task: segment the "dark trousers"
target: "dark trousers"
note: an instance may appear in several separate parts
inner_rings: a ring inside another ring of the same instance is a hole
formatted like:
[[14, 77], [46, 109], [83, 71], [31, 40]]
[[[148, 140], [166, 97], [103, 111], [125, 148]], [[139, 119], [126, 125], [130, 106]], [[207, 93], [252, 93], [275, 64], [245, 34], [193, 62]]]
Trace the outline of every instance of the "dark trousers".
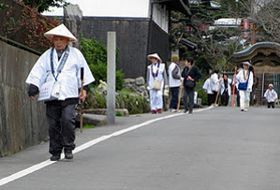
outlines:
[[228, 106], [229, 98], [228, 92], [227, 91], [225, 92], [221, 95], [221, 105], [224, 106]]
[[267, 107], [270, 108], [270, 107], [275, 108], [275, 102], [267, 102]]
[[218, 92], [214, 91], [213, 92], [213, 93], [211, 97], [212, 97], [211, 102], [211, 104], [217, 103], [215, 102], [217, 97]]
[[179, 90], [180, 87], [172, 87], [170, 88], [171, 94], [171, 99], [169, 108], [172, 109], [177, 109], [178, 100]]
[[51, 104], [47, 104], [46, 107], [46, 113], [49, 126], [49, 135], [50, 141], [49, 148], [49, 152], [54, 155], [57, 155], [61, 153], [63, 148], [64, 148], [64, 152], [66, 150], [73, 150], [75, 147], [74, 140], [75, 142], [75, 104], [65, 105], [57, 104], [55, 105]]
[[188, 88], [184, 88], [185, 91], [184, 96], [184, 108], [186, 112], [188, 109], [189, 113], [192, 113], [194, 105], [194, 89]]
[[211, 94], [207, 94], [207, 103], [209, 107], [213, 102], [213, 96], [215, 95]]

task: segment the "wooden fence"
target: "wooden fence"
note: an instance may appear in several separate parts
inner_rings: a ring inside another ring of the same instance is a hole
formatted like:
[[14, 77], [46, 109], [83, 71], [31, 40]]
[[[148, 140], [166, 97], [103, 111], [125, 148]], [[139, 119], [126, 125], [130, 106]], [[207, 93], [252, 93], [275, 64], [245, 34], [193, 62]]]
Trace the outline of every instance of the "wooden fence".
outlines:
[[47, 125], [45, 115], [45, 108], [43, 104], [29, 99], [26, 92], [26, 87], [25, 81], [28, 74], [38, 57], [37, 55], [21, 48], [20, 49], [18, 43], [16, 48], [11, 42], [6, 41], [0, 38], [0, 111], [0, 157], [12, 154], [25, 148], [39, 143], [42, 141], [47, 140]]

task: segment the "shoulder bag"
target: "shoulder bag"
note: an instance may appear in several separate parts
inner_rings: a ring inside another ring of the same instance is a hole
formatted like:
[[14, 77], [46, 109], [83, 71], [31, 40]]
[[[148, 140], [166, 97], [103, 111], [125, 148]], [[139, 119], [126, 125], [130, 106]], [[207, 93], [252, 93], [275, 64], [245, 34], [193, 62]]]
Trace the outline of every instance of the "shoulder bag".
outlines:
[[152, 85], [152, 89], [156, 90], [160, 90], [161, 88], [161, 81], [155, 78], [158, 76], [160, 64], [159, 62], [157, 65], [157, 69], [155, 74], [153, 71], [153, 64], [151, 67], [151, 71], [154, 81], [153, 79]]
[[60, 84], [57, 80], [58, 77], [62, 70], [69, 55], [69, 47], [67, 47], [65, 51], [64, 56], [60, 59], [62, 59], [57, 69], [57, 73], [56, 77], [55, 74], [53, 62], [53, 54], [54, 48], [52, 48], [50, 58], [51, 70], [53, 77], [54, 78], [50, 80], [46, 80], [45, 83], [43, 83], [39, 90], [39, 94], [38, 101], [43, 101], [48, 100], [55, 99], [59, 98], [60, 90]]
[[238, 90], [247, 90], [249, 77], [250, 73], [250, 71], [248, 71], [248, 77], [246, 81], [247, 82], [240, 82], [238, 85]]
[[192, 68], [190, 68], [187, 72], [185, 77], [186, 77], [184, 81], [184, 86], [188, 88], [194, 88], [195, 84], [195, 81], [189, 80], [187, 78]]

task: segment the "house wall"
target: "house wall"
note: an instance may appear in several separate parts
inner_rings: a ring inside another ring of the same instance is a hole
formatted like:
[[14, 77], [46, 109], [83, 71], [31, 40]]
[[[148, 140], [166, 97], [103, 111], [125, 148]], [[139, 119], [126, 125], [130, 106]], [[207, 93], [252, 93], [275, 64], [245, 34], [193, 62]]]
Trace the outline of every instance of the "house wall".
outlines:
[[83, 36], [87, 38], [93, 38], [103, 43], [106, 48], [107, 38], [107, 31], [116, 31], [117, 48], [119, 53], [117, 68], [123, 70], [125, 77], [136, 77], [145, 75], [146, 56], [148, 41], [148, 35], [149, 21], [148, 19], [116, 18], [112, 18], [88, 17], [84, 17], [81, 28]]
[[[148, 18], [149, 6], [150, 0], [68, 0], [66, 1], [72, 4], [78, 4], [82, 11], [84, 16], [99, 17], [135, 17]], [[63, 14], [63, 9], [61, 8], [51, 7], [50, 11], [46, 11], [42, 13], [45, 15], [62, 16]]]
[[164, 31], [153, 21], [151, 21], [150, 24], [150, 29], [149, 42], [148, 53], [152, 53], [157, 52], [160, 56], [163, 62], [171, 61], [170, 60], [171, 53], [170, 49], [169, 34]]
[[103, 43], [106, 48], [107, 35], [107, 31], [116, 31], [117, 46], [119, 53], [117, 68], [123, 70], [126, 78], [130, 77], [135, 78], [141, 76], [145, 76], [146, 74], [147, 59], [146, 58], [147, 54], [154, 52], [158, 52], [164, 61], [170, 57], [169, 40], [168, 34], [164, 31], [153, 21], [149, 19], [141, 18], [130, 18], [90, 17], [84, 17], [82, 22], [81, 31], [83, 37], [89, 38], [93, 38]]
[[157, 24], [158, 24], [161, 29], [167, 33], [168, 33], [169, 25], [169, 12], [166, 7], [165, 5], [159, 4], [152, 4], [152, 10], [151, 8], [152, 14], [152, 20]]
[[25, 81], [28, 74], [38, 57], [37, 55], [10, 45], [0, 40], [0, 92], [0, 157], [3, 156], [12, 154], [32, 145], [38, 144], [42, 141], [47, 139], [47, 123], [45, 117], [45, 108], [43, 103], [38, 103], [29, 99], [26, 92], [26, 86]]

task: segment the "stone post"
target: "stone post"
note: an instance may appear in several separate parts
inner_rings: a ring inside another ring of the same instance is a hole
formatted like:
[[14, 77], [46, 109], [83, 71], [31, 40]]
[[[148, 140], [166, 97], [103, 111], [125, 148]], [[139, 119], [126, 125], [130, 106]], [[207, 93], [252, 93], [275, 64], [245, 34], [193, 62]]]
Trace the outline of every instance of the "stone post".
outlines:
[[64, 8], [64, 22], [65, 26], [69, 29], [78, 40], [78, 42], [73, 42], [73, 44], [72, 45], [77, 48], [79, 48], [79, 43], [80, 35], [82, 18], [83, 18], [82, 12], [78, 5], [77, 5], [70, 4], [65, 7]]
[[107, 35], [107, 86], [108, 84], [107, 91], [107, 119], [109, 124], [114, 124], [115, 122], [115, 101], [116, 77], [116, 32], [108, 32]]

